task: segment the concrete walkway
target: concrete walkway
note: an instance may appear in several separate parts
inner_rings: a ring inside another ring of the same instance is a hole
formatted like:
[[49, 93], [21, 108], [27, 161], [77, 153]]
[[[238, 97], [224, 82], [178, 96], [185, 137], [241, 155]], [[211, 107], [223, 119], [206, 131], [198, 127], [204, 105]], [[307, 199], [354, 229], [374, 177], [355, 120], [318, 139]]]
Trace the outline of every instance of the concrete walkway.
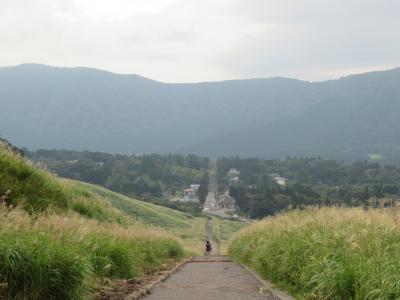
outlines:
[[[227, 256], [220, 256], [218, 252], [218, 244], [213, 238], [213, 226], [211, 218], [207, 220], [205, 231], [205, 239], [210, 241], [212, 245], [212, 251], [210, 256], [196, 257], [187, 263], [165, 281], [156, 284], [151, 293], [143, 298], [145, 300], [238, 300], [262, 299], [273, 300], [280, 299], [271, 294], [262, 282], [239, 264], [234, 262]], [[206, 210], [213, 210], [216, 204], [215, 193], [215, 183], [210, 183], [209, 194], [208, 194], [205, 205]]]
[[194, 300], [212, 300], [216, 299], [220, 300], [229, 299], [235, 300], [260, 299], [277, 299], [267, 291], [266, 295], [261, 293], [261, 284], [257, 279], [238, 264], [232, 261], [226, 256], [208, 256], [204, 257], [196, 257], [184, 265], [180, 270], [165, 281], [155, 286], [150, 295], [142, 298], [146, 300], [185, 300], [189, 299]]

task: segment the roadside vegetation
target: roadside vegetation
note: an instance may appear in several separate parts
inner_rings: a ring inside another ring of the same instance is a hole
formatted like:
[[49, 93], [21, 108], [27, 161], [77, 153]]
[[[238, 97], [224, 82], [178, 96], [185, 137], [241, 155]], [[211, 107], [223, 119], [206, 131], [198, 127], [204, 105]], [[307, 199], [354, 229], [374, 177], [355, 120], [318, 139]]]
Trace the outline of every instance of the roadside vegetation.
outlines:
[[232, 237], [241, 229], [249, 225], [245, 222], [228, 220], [220, 218], [214, 217], [212, 218], [213, 236], [214, 240], [218, 243], [219, 250], [219, 254], [223, 255], [227, 255], [229, 246], [231, 242]]
[[367, 210], [360, 208], [332, 208], [297, 210], [264, 219], [240, 231], [231, 244], [229, 252], [237, 260], [251, 266], [264, 276], [280, 286], [290, 291], [301, 299], [400, 299], [400, 261], [398, 257], [400, 250], [400, 212], [398, 208], [374, 209]]
[[101, 283], [101, 279], [127, 279], [135, 277], [140, 277], [145, 273], [155, 271], [168, 260], [181, 258], [184, 254], [182, 247], [174, 237], [161, 230], [147, 228], [142, 224], [138, 223], [125, 228], [117, 224], [107, 223], [100, 223], [95, 220], [85, 219], [73, 213], [62, 214], [49, 214], [37, 216], [34, 221], [31, 216], [19, 209], [10, 210], [3, 204], [0, 209], [0, 295], [14, 299], [81, 299], [91, 294]]
[[[131, 199], [97, 187], [66, 180], [62, 180], [47, 172], [30, 164], [6, 144], [0, 143], [0, 298], [23, 299], [80, 299], [90, 297], [99, 287], [104, 285], [104, 279], [128, 279], [156, 271], [163, 264], [177, 260], [187, 255], [180, 240], [165, 230], [179, 227], [190, 228], [192, 217], [169, 209]], [[128, 208], [129, 214], [117, 206], [117, 200]], [[161, 224], [164, 217], [166, 222]]]

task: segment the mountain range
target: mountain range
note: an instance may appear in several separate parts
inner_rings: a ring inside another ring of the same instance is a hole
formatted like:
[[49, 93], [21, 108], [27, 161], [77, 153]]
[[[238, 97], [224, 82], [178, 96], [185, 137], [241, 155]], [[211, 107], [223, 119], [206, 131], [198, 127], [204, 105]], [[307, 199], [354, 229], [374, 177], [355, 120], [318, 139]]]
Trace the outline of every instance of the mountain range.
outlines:
[[349, 76], [324, 82], [306, 82], [294, 79], [278, 78], [235, 80], [215, 82], [172, 84], [159, 82], [136, 75], [125, 75], [87, 68], [63, 68], [32, 64], [25, 64], [17, 66], [0, 68], [0, 134], [16, 145], [34, 149], [44, 148], [53, 149], [87, 150], [120, 153], [168, 153], [172, 152], [191, 153], [214, 157], [236, 155], [251, 157], [278, 158], [289, 156], [318, 156], [347, 160], [364, 159], [371, 157], [400, 163], [400, 68]]

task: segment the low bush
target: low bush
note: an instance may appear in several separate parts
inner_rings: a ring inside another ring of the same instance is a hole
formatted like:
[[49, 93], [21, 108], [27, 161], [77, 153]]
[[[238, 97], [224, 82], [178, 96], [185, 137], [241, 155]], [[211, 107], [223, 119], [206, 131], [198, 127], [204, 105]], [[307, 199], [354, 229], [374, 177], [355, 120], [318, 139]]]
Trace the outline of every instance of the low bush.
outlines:
[[365, 211], [361, 209], [325, 208], [302, 211], [294, 211], [266, 219], [242, 230], [233, 242], [230, 248], [231, 255], [238, 260], [252, 266], [268, 279], [283, 286], [298, 295], [307, 299], [398, 299], [400, 295], [400, 260], [398, 256], [400, 249], [400, 232], [398, 226], [400, 218], [400, 214], [394, 210], [379, 211], [377, 210]]

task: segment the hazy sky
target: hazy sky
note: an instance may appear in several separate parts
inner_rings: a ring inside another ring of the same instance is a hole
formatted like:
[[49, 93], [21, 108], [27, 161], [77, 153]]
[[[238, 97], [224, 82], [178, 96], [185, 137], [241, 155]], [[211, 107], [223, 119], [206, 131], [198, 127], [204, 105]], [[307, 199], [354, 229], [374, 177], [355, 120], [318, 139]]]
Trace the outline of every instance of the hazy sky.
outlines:
[[281, 76], [312, 80], [334, 78], [347, 74], [400, 66], [400, 0], [395, 0], [0, 0], [0, 66], [32, 62], [61, 66], [89, 66], [121, 73], [134, 73], [158, 80], [169, 82], [187, 82], [259, 77]]

